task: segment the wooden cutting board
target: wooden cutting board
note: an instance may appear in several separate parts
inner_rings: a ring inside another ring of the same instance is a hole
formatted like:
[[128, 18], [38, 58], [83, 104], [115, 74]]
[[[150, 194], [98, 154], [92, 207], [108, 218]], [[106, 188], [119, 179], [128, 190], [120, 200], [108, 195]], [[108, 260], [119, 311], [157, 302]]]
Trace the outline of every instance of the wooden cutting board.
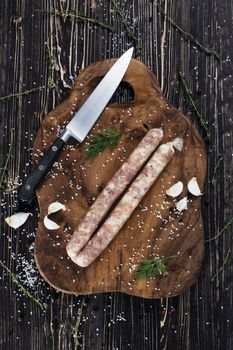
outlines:
[[[79, 145], [76, 140], [70, 139], [52, 170], [37, 192], [41, 215], [35, 242], [35, 261], [43, 278], [57, 290], [77, 295], [103, 292], [118, 291], [147, 298], [157, 298], [174, 296], [188, 289], [195, 281], [201, 269], [204, 249], [203, 228], [201, 213], [201, 197], [189, 196], [188, 209], [179, 214], [174, 212], [175, 200], [165, 195], [165, 190], [178, 180], [184, 182], [184, 189], [178, 200], [187, 194], [187, 183], [193, 176], [197, 177], [201, 190], [203, 190], [206, 171], [206, 155], [205, 146], [198, 132], [189, 120], [168, 103], [162, 94], [157, 81], [150, 70], [143, 63], [133, 59], [124, 78], [134, 89], [134, 100], [127, 104], [111, 104], [103, 113], [91, 133], [108, 128], [119, 130], [122, 134], [120, 143], [114, 151], [106, 150], [93, 160], [85, 160], [84, 145]], [[149, 129], [153, 127], [162, 127], [164, 131], [163, 143], [178, 137], [184, 138], [184, 147], [182, 153], [177, 153], [117, 236], [99, 258], [86, 268], [80, 268], [68, 258], [65, 247], [74, 230], [95, 199], [123, 162], [130, 154]], [[34, 161], [40, 158], [41, 153], [46, 151], [55, 139], [59, 131], [69, 120], [73, 111], [78, 109], [116, 60], [111, 59], [98, 62], [85, 68], [76, 79], [69, 97], [45, 117], [34, 142]], [[166, 262], [168, 274], [146, 280], [138, 280], [134, 278], [133, 272], [143, 258], [151, 258], [158, 255], [161, 257], [176, 256]], [[54, 213], [52, 219], [61, 225], [59, 230], [49, 231], [44, 227], [43, 220], [50, 202], [58, 201], [66, 205], [67, 211]]]

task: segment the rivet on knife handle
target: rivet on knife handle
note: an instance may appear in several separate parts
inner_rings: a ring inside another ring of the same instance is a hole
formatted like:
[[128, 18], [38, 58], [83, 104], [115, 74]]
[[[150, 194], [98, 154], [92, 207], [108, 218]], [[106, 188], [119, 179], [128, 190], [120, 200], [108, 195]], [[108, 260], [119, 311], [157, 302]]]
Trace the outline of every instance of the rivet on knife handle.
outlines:
[[55, 141], [53, 145], [51, 147], [45, 154], [42, 159], [35, 168], [32, 172], [25, 180], [18, 190], [18, 200], [22, 202], [26, 202], [30, 203], [35, 197], [35, 193], [36, 189], [42, 181], [45, 176], [51, 168], [58, 156], [65, 143], [59, 136]]

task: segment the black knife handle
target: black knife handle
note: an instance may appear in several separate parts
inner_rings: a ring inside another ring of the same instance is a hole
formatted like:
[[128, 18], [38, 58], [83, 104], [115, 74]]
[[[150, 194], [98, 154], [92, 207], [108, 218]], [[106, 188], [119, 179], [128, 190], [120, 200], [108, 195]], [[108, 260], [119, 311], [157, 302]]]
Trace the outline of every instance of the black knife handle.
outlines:
[[35, 193], [36, 189], [42, 181], [45, 176], [51, 168], [57, 158], [65, 143], [59, 136], [53, 144], [49, 150], [48, 150], [29, 176], [25, 179], [20, 187], [19, 187], [17, 192], [19, 205], [22, 209], [24, 207], [25, 209], [30, 207], [30, 205], [35, 197]]

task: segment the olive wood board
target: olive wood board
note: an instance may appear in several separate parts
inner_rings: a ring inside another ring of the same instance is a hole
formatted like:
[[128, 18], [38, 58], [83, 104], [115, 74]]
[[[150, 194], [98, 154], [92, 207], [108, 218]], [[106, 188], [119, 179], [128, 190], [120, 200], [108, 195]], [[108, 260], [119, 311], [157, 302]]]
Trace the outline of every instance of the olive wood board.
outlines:
[[[35, 258], [38, 269], [45, 280], [58, 291], [78, 295], [85, 295], [95, 293], [117, 291], [146, 298], [158, 298], [174, 296], [187, 290], [196, 280], [201, 269], [204, 251], [203, 226], [201, 211], [201, 196], [197, 197], [188, 194], [187, 183], [193, 176], [197, 177], [201, 191], [203, 191], [206, 172], [206, 152], [204, 143], [200, 135], [192, 123], [166, 100], [161, 91], [158, 82], [150, 70], [140, 61], [132, 59], [123, 80], [132, 86], [135, 96], [129, 103], [108, 105], [92, 129], [90, 135], [99, 130], [111, 128], [121, 132], [120, 142], [114, 150], [106, 149], [94, 159], [87, 160], [85, 153], [85, 142], [81, 144], [71, 138], [65, 146], [53, 168], [44, 180], [37, 192], [37, 196], [40, 208], [40, 217], [35, 242]], [[97, 196], [151, 127], [163, 127], [164, 135], [162, 144], [180, 136], [185, 141], [182, 152], [176, 151], [175, 155], [118, 234], [111, 243], [95, 261], [86, 268], [81, 268], [71, 261], [66, 252], [66, 245], [75, 229]], [[34, 143], [33, 157], [34, 163], [49, 148], [74, 113], [83, 103], [117, 59], [110, 59], [97, 62], [85, 68], [74, 81], [70, 95], [43, 119]], [[143, 280], [135, 278], [134, 273], [141, 260], [157, 257], [174, 257], [166, 261], [167, 274]], [[47, 230], [42, 221], [47, 212], [48, 205], [55, 201], [63, 202], [68, 210], [51, 214], [51, 218], [61, 226], [58, 230]], [[178, 181], [182, 181], [184, 185], [183, 193], [176, 199], [167, 196], [165, 190]], [[188, 209], [178, 214], [175, 209], [175, 202], [188, 195]]]

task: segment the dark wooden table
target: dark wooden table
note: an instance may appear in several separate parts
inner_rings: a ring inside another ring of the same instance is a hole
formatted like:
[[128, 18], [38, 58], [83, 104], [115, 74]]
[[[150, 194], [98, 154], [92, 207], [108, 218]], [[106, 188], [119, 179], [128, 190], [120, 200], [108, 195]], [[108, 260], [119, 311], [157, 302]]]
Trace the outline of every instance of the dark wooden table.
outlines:
[[[175, 298], [160, 300], [150, 300], [114, 293], [74, 297], [56, 292], [41, 279], [35, 268], [33, 257], [33, 245], [37, 224], [37, 212], [24, 227], [14, 231], [7, 226], [4, 219], [16, 210], [16, 186], [31, 169], [31, 152], [33, 141], [43, 116], [68, 95], [74, 78], [83, 67], [97, 60], [119, 56], [132, 44], [133, 39], [127, 31], [125, 24], [111, 0], [41, 0], [4, 0], [0, 2], [1, 30], [0, 76], [1, 102], [0, 122], [1, 202], [0, 260], [6, 265], [0, 267], [0, 350], [63, 350], [83, 348], [87, 350], [102, 349], [128, 349], [139, 350], [154, 349], [233, 350], [233, 319], [232, 315], [233, 293], [232, 270], [232, 227], [229, 221], [233, 214], [232, 158], [233, 154], [233, 76], [232, 68], [233, 44], [233, 4], [231, 0], [184, 0], [158, 1], [174, 22], [206, 47], [213, 48], [221, 55], [221, 60], [198, 49], [197, 45], [189, 40], [162, 13], [155, 1], [141, 0], [120, 1], [119, 4], [128, 22], [133, 25], [133, 31], [141, 48], [138, 58], [150, 67], [157, 77], [165, 95], [170, 102], [189, 116], [204, 136], [203, 130], [195, 115], [187, 104], [178, 76], [178, 69], [181, 64], [193, 98], [211, 133], [211, 139], [208, 145], [208, 169], [203, 206], [206, 241], [224, 228], [219, 238], [206, 243], [203, 269], [197, 282], [189, 291]], [[74, 12], [106, 22], [116, 29], [116, 33], [86, 19], [74, 18]], [[9, 271], [38, 299], [48, 305], [45, 311], [23, 291]], [[214, 186], [210, 181], [216, 172], [216, 182]], [[14, 94], [6, 100], [1, 97]], [[219, 271], [215, 279], [210, 279]], [[219, 166], [214, 170], [219, 159]]]

